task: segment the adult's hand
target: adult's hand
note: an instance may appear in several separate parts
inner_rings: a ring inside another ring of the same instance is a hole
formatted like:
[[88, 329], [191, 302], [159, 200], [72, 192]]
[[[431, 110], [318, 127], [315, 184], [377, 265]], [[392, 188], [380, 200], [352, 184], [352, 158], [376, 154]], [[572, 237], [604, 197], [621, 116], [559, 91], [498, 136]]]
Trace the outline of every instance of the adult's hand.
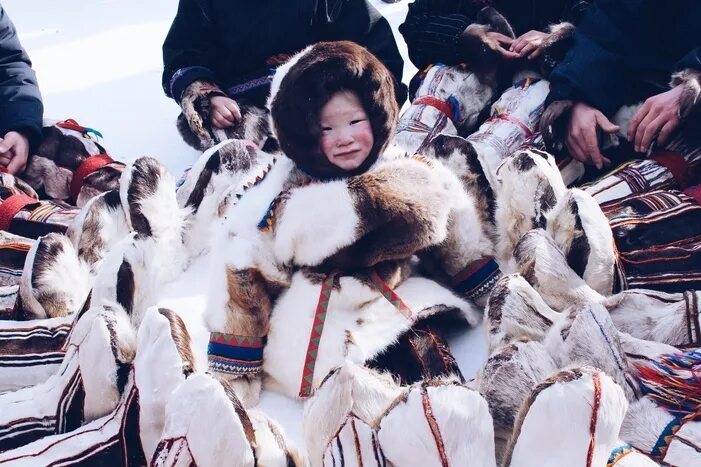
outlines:
[[529, 59], [533, 59], [539, 56], [542, 52], [542, 45], [548, 36], [547, 33], [535, 30], [532, 30], [525, 33], [513, 41], [509, 49], [509, 50], [518, 54], [521, 58], [526, 57]]
[[20, 133], [15, 131], [9, 131], [0, 141], [0, 165], [6, 167], [7, 171], [13, 175], [22, 172], [25, 168], [28, 160], [29, 150], [29, 143], [27, 137]]
[[218, 128], [226, 128], [232, 126], [237, 121], [241, 119], [241, 113], [238, 104], [231, 98], [223, 96], [214, 96], [210, 98], [211, 111], [210, 114], [210, 118], [213, 125]]
[[573, 105], [572, 109], [565, 142], [571, 156], [575, 159], [587, 164], [593, 164], [600, 170], [605, 163], [610, 165], [610, 160], [604, 157], [599, 150], [597, 134], [597, 129], [599, 128], [608, 133], [614, 133], [619, 130], [619, 127], [610, 122], [602, 112], [582, 102], [578, 102]]
[[486, 32], [486, 36], [488, 39], [491, 47], [498, 52], [504, 57], [508, 59], [518, 58], [519, 57], [518, 53], [512, 51], [506, 48], [511, 46], [513, 41], [515, 40], [505, 35], [497, 32], [492, 31]]
[[657, 135], [657, 144], [663, 144], [680, 123], [680, 98], [683, 90], [682, 86], [678, 85], [668, 91], [648, 98], [632, 118], [628, 132], [628, 139], [632, 142], [636, 152], [646, 152]]

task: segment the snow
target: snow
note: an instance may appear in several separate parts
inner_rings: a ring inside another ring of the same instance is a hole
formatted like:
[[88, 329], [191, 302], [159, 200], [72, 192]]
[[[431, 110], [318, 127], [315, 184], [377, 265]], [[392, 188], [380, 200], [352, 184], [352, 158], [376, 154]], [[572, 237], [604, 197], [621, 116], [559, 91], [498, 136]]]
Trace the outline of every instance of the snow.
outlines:
[[[177, 0], [94, 0], [90, 2], [79, 0], [3, 0], [3, 6], [17, 28], [22, 43], [32, 59], [43, 96], [46, 117], [59, 119], [73, 118], [82, 124], [98, 130], [104, 135], [103, 144], [114, 158], [128, 162], [146, 154], [161, 160], [176, 178], [195, 161], [199, 153], [183, 143], [174, 125], [180, 107], [165, 96], [161, 88], [161, 45], [177, 9]], [[161, 304], [179, 313], [189, 326], [198, 350], [197, 359], [206, 366], [206, 347], [208, 337], [201, 320], [210, 270], [207, 256], [194, 262], [178, 280], [164, 287]], [[466, 378], [472, 377], [487, 358], [486, 335], [481, 327], [477, 329], [459, 329], [451, 339], [451, 347]], [[259, 407], [283, 425], [291, 441], [301, 449], [304, 445], [301, 431], [302, 403], [271, 392], [264, 392]], [[404, 81], [408, 82], [417, 69], [407, 59], [406, 46], [396, 29], [406, 15], [406, 0], [391, 4], [371, 0], [390, 22], [405, 60]]]

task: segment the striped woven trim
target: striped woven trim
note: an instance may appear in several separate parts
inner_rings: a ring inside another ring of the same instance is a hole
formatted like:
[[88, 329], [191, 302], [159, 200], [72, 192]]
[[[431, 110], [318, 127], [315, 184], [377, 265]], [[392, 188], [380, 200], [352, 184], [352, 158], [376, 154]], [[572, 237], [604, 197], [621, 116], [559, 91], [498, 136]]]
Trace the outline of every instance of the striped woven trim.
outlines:
[[695, 291], [684, 291], [685, 308], [685, 312], [687, 324], [688, 340], [688, 345], [701, 345], [701, 327], [699, 321], [699, 316], [700, 312], [698, 298]]
[[663, 459], [675, 433], [680, 429], [683, 424], [683, 417], [679, 416], [675, 416], [667, 425], [660, 434], [650, 453], [650, 456], [658, 460], [662, 460]]
[[[311, 329], [308, 347], [303, 368], [302, 379], [300, 386], [299, 397], [304, 398], [311, 396], [315, 364], [329, 304], [332, 289], [338, 282], [338, 276], [332, 275], [328, 275], [324, 280], [321, 287], [319, 299], [316, 309]], [[389, 287], [374, 269], [371, 274], [371, 278], [377, 290], [403, 315], [411, 320], [414, 314], [397, 293]]]
[[235, 97], [239, 95], [250, 91], [254, 89], [259, 88], [271, 84], [274, 76], [275, 68], [270, 68], [270, 74], [235, 85], [228, 88], [226, 92], [229, 97]]
[[502, 275], [498, 265], [492, 257], [485, 257], [468, 264], [463, 270], [451, 278], [451, 283], [454, 290], [469, 299], [474, 300], [480, 298], [491, 290]]
[[337, 276], [328, 275], [322, 283], [320, 293], [312, 324], [301, 380], [299, 394], [299, 398], [305, 398], [311, 396], [315, 364], [322, 333], [328, 309], [331, 293], [334, 286], [337, 282]]
[[263, 351], [266, 341], [265, 337], [240, 336], [216, 332], [211, 332], [208, 347], [208, 360], [210, 370], [228, 374], [242, 375], [259, 373], [261, 371], [263, 358]]

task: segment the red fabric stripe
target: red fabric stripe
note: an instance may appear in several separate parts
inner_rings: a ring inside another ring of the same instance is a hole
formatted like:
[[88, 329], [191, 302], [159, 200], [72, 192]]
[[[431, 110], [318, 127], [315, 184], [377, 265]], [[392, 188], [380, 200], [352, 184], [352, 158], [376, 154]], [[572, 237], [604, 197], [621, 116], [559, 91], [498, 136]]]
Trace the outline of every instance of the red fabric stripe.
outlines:
[[444, 101], [433, 96], [422, 96], [415, 99], [412, 103], [414, 105], [426, 105], [435, 108], [440, 111], [447, 116], [449, 120], [453, 121], [453, 107], [451, 103]]
[[29, 204], [38, 203], [38, 200], [23, 194], [14, 194], [4, 200], [0, 206], [0, 230], [8, 231], [12, 221], [16, 214]]
[[103, 154], [96, 154], [89, 157], [83, 161], [73, 175], [70, 187], [70, 194], [72, 202], [76, 202], [81, 189], [83, 185], [84, 178], [92, 173], [108, 164], [113, 162], [113, 160], [109, 155]]
[[677, 183], [683, 188], [688, 186], [691, 181], [691, 171], [688, 163], [682, 155], [674, 151], [662, 149], [654, 151], [650, 157], [661, 165], [667, 168], [672, 174]]

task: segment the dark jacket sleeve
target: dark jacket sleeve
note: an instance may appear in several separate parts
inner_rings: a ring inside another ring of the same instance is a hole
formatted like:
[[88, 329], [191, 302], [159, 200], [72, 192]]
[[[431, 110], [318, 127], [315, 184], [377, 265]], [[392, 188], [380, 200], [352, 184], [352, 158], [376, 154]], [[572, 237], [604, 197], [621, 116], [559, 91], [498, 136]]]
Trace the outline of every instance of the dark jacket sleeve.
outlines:
[[0, 138], [10, 131], [18, 131], [24, 134], [29, 140], [31, 147], [35, 147], [41, 137], [43, 107], [37, 81], [28, 56], [20, 44], [13, 24], [0, 5]]
[[216, 72], [216, 57], [221, 57], [220, 47], [214, 38], [213, 27], [206, 13], [196, 0], [180, 0], [176, 15], [163, 45], [163, 53], [164, 69], [162, 79], [162, 86], [167, 96], [172, 98], [179, 103], [183, 92], [192, 81], [203, 80], [218, 83]]
[[629, 86], [633, 78], [624, 58], [629, 53], [636, 50], [636, 29], [643, 21], [644, 8], [641, 0], [600, 0], [593, 4], [575, 30], [572, 46], [561, 63], [555, 68], [550, 76], [551, 91], [545, 102], [546, 107], [554, 101], [563, 100], [582, 101], [598, 109], [609, 117], [624, 104], [629, 93]]
[[690, 68], [701, 72], [701, 47], [697, 47], [692, 50], [688, 53], [677, 63], [675, 67], [675, 71], [678, 71]]
[[478, 13], [477, 5], [457, 10], [458, 0], [416, 0], [409, 5], [406, 19], [399, 29], [405, 40], [411, 61], [420, 69], [437, 62], [453, 65], [460, 63], [463, 59], [459, 44], [460, 35], [474, 21]]
[[389, 70], [395, 79], [397, 95], [397, 99], [400, 105], [407, 99], [407, 88], [402, 82], [404, 63], [388, 21], [366, 0], [346, 0], [343, 4], [343, 9], [329, 18], [330, 23], [323, 27], [325, 31], [322, 35], [325, 40], [350, 40], [365, 47], [377, 57]]

